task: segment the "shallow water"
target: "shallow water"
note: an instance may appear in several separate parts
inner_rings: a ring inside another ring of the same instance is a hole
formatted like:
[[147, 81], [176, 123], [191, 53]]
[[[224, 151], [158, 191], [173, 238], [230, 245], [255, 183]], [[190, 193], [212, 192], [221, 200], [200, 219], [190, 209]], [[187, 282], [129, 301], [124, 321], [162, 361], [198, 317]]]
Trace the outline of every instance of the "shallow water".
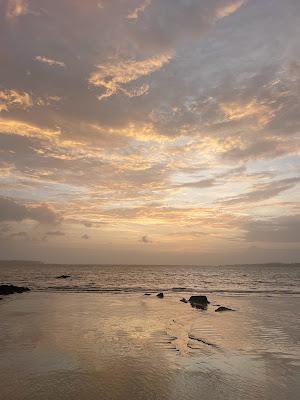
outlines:
[[[1, 333], [0, 342], [0, 392], [4, 399], [24, 400], [95, 399], [144, 399], [194, 400], [199, 399], [268, 399], [273, 400], [298, 399], [300, 393], [299, 296], [233, 296], [209, 295], [211, 303], [206, 311], [194, 309], [188, 304], [180, 303], [181, 294], [169, 293], [162, 299], [137, 293], [128, 294], [31, 292], [7, 297], [0, 304]], [[215, 313], [216, 303], [235, 308], [234, 312]]]

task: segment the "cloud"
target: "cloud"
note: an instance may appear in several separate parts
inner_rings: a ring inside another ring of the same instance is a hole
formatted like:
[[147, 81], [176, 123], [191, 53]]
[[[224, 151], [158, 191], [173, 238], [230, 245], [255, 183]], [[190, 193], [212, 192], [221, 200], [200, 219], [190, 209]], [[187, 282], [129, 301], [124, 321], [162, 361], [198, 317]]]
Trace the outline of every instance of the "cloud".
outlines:
[[64, 62], [52, 59], [45, 56], [36, 56], [34, 59], [39, 62], [45, 64], [49, 65], [50, 66], [56, 66], [60, 67], [65, 68], [66, 66]]
[[65, 236], [65, 233], [61, 231], [57, 230], [58, 231], [50, 231], [46, 232], [46, 235], [49, 236]]
[[9, 19], [15, 19], [19, 17], [28, 13], [28, 4], [26, 0], [8, 0], [7, 4], [6, 17]]
[[144, 12], [147, 7], [151, 4], [152, 0], [143, 0], [140, 5], [133, 10], [133, 11], [129, 13], [127, 17], [129, 20], [133, 20], [137, 19], [142, 12]]
[[[210, 0], [209, 3], [204, 0], [190, 0], [192, 1], [178, 0], [174, 5], [174, 0], [156, 1], [152, 2], [141, 10], [143, 12], [139, 14], [139, 18], [134, 18], [135, 23], [129, 26], [129, 31], [136, 42], [141, 48], [160, 49], [173, 48], [180, 42], [198, 39], [205, 33], [219, 20], [235, 12], [245, 2], [240, 0]], [[133, 12], [133, 17], [137, 14]]]
[[146, 244], [151, 243], [152, 243], [152, 241], [147, 235], [143, 235], [145, 236], [142, 236], [141, 241]]
[[23, 231], [21, 231], [12, 233], [7, 237], [11, 239], [19, 238], [24, 239], [28, 239], [28, 233]]
[[252, 190], [244, 194], [239, 195], [231, 198], [225, 199], [218, 201], [224, 204], [230, 205], [242, 203], [253, 203], [262, 201], [270, 199], [287, 190], [291, 189], [300, 182], [300, 177], [294, 177], [292, 178], [288, 178], [270, 182], [271, 183], [260, 184], [256, 184]]
[[259, 104], [256, 99], [253, 99], [246, 103], [247, 104], [242, 104], [233, 102], [229, 103], [221, 103], [220, 107], [226, 118], [230, 121], [241, 120], [247, 118], [256, 118], [259, 126], [265, 126], [273, 118], [275, 114], [271, 107], [271, 106], [263, 104]]
[[187, 182], [177, 186], [181, 187], [185, 187], [198, 188], [206, 188], [211, 187], [216, 185], [216, 180], [213, 178], [209, 179], [206, 179], [193, 182]]
[[36, 106], [42, 107], [46, 107], [50, 106], [55, 105], [62, 100], [61, 96], [52, 95], [48, 95], [40, 97], [35, 97], [31, 94], [25, 92], [21, 92], [16, 90], [12, 90], [8, 89], [9, 90], [4, 90], [0, 91], [0, 113], [4, 111], [8, 113], [14, 110], [23, 110], [28, 111]]
[[[255, 237], [253, 221], [257, 221], [261, 236], [285, 223], [274, 219], [284, 214], [295, 215], [298, 209], [295, 199], [296, 156], [298, 151], [300, 67], [298, 58], [299, 10], [294, 0], [269, 2], [216, 0], [102, 0], [100, 9], [98, 1], [43, 0], [11, 1], [0, 1], [1, 52], [0, 125], [0, 179], [2, 199], [12, 202], [3, 216], [3, 205], [1, 201], [0, 219], [11, 228], [11, 232], [28, 232], [35, 251], [52, 253], [56, 242], [65, 258], [76, 256], [67, 247], [76, 248], [78, 252], [87, 247], [87, 261], [95, 245], [94, 254], [102, 247], [115, 258], [118, 251], [125, 263], [135, 258], [123, 254], [159, 250], [164, 254], [182, 251], [182, 255], [196, 254], [194, 261], [198, 262], [204, 252], [213, 254], [216, 248], [229, 252], [245, 247]], [[40, 221], [60, 221], [63, 215], [65, 236], [49, 235], [46, 243], [40, 243], [45, 232], [56, 232], [61, 226], [44, 227]], [[97, 242], [82, 240], [91, 227]], [[147, 241], [155, 237], [155, 246], [140, 246]], [[18, 240], [12, 253], [24, 244]], [[11, 17], [6, 16], [8, 3], [11, 7]], [[29, 244], [24, 242], [25, 254]]]
[[22, 204], [10, 198], [0, 197], [0, 222], [11, 221], [22, 221], [27, 219], [36, 221], [43, 224], [50, 224], [59, 222], [59, 217], [57, 213], [51, 208], [47, 205], [43, 204], [39, 205], [34, 205]]
[[0, 91], [0, 112], [3, 111], [7, 111], [12, 108], [18, 108], [25, 109], [25, 110], [32, 107], [33, 103], [32, 98], [30, 94], [25, 92], [20, 92], [16, 90], [4, 90]]
[[149, 85], [145, 84], [140, 85], [136, 88], [130, 89], [125, 85], [138, 80], [139, 78], [147, 76], [160, 69], [172, 59], [172, 53], [166, 53], [143, 60], [123, 60], [125, 61], [116, 60], [109, 63], [98, 65], [96, 71], [91, 74], [89, 78], [89, 83], [94, 86], [103, 89], [105, 92], [98, 96], [99, 100], [120, 92], [130, 97], [140, 96], [146, 93], [149, 89]]
[[258, 242], [281, 243], [300, 243], [300, 238], [299, 234], [300, 230], [300, 215], [290, 215], [270, 219], [266, 220], [257, 220], [246, 223], [241, 227], [246, 231], [245, 240], [251, 242]]
[[55, 140], [59, 136], [61, 132], [60, 132], [59, 128], [53, 129], [49, 129], [28, 123], [17, 120], [7, 118], [5, 119], [0, 118], [0, 133], [26, 137], [40, 138], [42, 140]]

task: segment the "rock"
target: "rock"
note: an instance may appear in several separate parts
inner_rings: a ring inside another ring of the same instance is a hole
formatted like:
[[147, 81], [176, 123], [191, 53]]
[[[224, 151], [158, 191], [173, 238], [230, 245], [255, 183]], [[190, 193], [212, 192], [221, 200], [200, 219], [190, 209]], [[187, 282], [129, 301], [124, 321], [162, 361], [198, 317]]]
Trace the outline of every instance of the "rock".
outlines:
[[189, 301], [192, 305], [192, 303], [206, 305], [210, 303], [207, 298], [206, 296], [200, 295], [195, 295], [190, 297]]
[[235, 311], [235, 310], [228, 308], [224, 306], [222, 306], [218, 307], [215, 311], [216, 312], [231, 311]]
[[30, 289], [26, 287], [20, 287], [12, 285], [8, 285], [4, 284], [5, 285], [0, 285], [0, 295], [7, 295], [17, 293], [21, 293], [25, 292], [30, 291]]
[[146, 293], [143, 295], [147, 296], [151, 296], [151, 294], [150, 293]]
[[206, 296], [200, 295], [196, 295], [190, 297], [189, 301], [192, 307], [199, 309], [205, 310], [207, 309], [207, 305], [210, 303], [207, 298]]
[[57, 276], [56, 279], [66, 279], [71, 277], [71, 275], [67, 275], [63, 274], [64, 275]]
[[164, 298], [164, 294], [161, 292], [162, 293], [158, 293], [157, 296], [159, 298]]
[[188, 300], [184, 298], [183, 297], [180, 301], [184, 303], [188, 303]]

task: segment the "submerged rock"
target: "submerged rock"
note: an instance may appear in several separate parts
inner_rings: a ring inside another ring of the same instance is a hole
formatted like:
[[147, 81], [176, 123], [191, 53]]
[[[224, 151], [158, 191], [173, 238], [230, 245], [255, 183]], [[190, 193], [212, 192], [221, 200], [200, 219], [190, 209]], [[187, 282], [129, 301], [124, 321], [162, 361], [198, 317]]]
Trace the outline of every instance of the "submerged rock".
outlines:
[[183, 297], [180, 301], [184, 303], [188, 303], [188, 300], [184, 298]]
[[231, 311], [236, 311], [230, 308], [228, 308], [224, 306], [222, 306], [218, 307], [215, 311], [216, 312]]
[[66, 279], [71, 277], [71, 275], [67, 275], [63, 274], [64, 275], [57, 276], [56, 279]]
[[161, 292], [162, 293], [158, 293], [157, 296], [159, 298], [164, 298], [164, 294]]
[[0, 285], [0, 295], [7, 295], [17, 293], [21, 293], [25, 292], [30, 291], [30, 289], [26, 287], [21, 287], [13, 285], [9, 285], [3, 284], [5, 285]]

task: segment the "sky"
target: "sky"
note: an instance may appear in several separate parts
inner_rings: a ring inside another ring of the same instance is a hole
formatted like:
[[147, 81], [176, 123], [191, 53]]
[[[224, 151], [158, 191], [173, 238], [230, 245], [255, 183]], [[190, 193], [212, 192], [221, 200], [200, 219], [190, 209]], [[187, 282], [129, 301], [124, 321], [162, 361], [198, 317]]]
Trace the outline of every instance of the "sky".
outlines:
[[300, 89], [300, 1], [294, 0], [0, 0], [0, 258], [37, 260], [65, 263], [215, 264], [300, 261], [299, 163]]

